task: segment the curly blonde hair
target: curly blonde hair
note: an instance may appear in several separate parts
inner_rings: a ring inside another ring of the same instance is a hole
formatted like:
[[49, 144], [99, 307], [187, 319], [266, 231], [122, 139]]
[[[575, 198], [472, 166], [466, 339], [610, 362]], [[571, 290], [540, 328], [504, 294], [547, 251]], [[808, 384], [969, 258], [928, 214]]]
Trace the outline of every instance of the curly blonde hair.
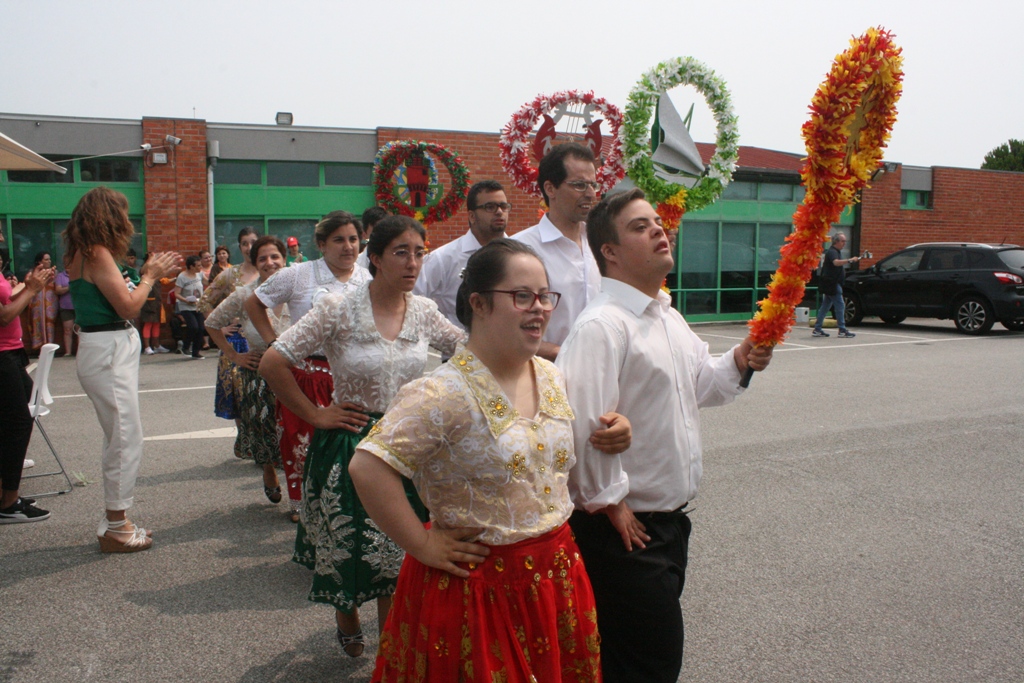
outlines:
[[120, 263], [125, 258], [135, 230], [128, 216], [128, 200], [122, 193], [101, 186], [91, 190], [83, 196], [73, 211], [71, 218], [62, 234], [65, 247], [65, 259], [68, 263], [80, 250], [85, 257], [91, 257], [91, 251], [94, 246], [102, 246], [108, 249], [116, 262]]

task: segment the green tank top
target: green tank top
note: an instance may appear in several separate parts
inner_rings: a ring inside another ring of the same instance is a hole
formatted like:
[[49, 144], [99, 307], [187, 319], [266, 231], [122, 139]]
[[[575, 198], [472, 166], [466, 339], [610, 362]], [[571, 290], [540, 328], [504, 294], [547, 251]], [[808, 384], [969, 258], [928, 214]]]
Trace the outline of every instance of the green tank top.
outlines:
[[87, 282], [82, 278], [69, 281], [69, 288], [75, 310], [75, 323], [81, 326], [89, 326], [100, 325], [118, 322], [123, 320], [117, 313], [95, 284]]

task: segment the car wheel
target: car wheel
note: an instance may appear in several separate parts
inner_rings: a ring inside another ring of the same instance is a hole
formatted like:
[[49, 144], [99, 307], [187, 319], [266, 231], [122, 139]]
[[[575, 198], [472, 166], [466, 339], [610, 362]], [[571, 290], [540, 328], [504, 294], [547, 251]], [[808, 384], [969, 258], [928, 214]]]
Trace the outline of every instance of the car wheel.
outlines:
[[855, 326], [860, 324], [864, 316], [859, 299], [855, 294], [850, 294], [844, 293], [843, 295], [845, 308], [844, 315], [845, 322], [847, 326]]
[[880, 317], [883, 322], [888, 325], [896, 325], [902, 322], [906, 319], [906, 316], [890, 315], [882, 315]]
[[964, 334], [976, 335], [988, 332], [993, 326], [995, 321], [989, 305], [984, 299], [977, 296], [967, 296], [960, 300], [955, 307], [954, 321], [958, 330]]
[[1017, 319], [1019, 320], [1003, 321], [1000, 323], [1007, 329], [1013, 331], [1024, 331], [1024, 320]]

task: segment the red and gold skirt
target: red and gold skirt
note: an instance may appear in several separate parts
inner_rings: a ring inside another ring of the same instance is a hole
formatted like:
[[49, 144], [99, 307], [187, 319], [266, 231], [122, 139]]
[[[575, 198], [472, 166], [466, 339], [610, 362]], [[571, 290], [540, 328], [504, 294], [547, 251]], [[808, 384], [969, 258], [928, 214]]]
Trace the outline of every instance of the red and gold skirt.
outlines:
[[[281, 459], [285, 473], [286, 487], [290, 505], [292, 510], [298, 510], [302, 499], [302, 487], [305, 459], [314, 428], [300, 418], [278, 401], [276, 411], [280, 437]], [[329, 406], [332, 400], [333, 380], [328, 362], [318, 358], [307, 358], [300, 364], [290, 369], [304, 395], [317, 406]]]
[[505, 546], [490, 546], [491, 554], [479, 566], [470, 565], [471, 578], [463, 579], [424, 565], [408, 554], [405, 558], [380, 644], [373, 682], [470, 682], [545, 683], [552, 681], [591, 683], [601, 680], [596, 608], [589, 580], [568, 524], [540, 537]]

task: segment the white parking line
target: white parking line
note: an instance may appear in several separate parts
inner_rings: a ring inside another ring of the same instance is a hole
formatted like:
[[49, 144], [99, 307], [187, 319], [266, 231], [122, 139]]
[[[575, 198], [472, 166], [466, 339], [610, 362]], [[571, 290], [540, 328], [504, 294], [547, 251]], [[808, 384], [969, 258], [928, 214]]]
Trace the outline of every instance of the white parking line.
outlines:
[[792, 351], [811, 351], [854, 348], [898, 345], [919, 344], [923, 342], [929, 343], [982, 341], [987, 337], [970, 337], [966, 336], [961, 338], [929, 338], [921, 337], [908, 339], [901, 341], [871, 342], [859, 342], [845, 341], [828, 345], [816, 346], [805, 346], [793, 347], [787, 342], [783, 347], [777, 348], [775, 352]]
[[226, 427], [217, 429], [205, 430], [164, 435], [145, 437], [143, 441], [158, 441], [173, 440], [196, 439], [223, 438], [234, 438], [236, 435], [236, 427]]
[[[174, 388], [169, 388], [145, 390], [140, 390], [138, 394], [151, 393], [157, 393], [179, 391], [184, 391], [203, 390], [214, 389], [216, 385], [211, 385], [207, 386], [182, 387]], [[65, 395], [53, 396], [54, 399], [79, 398], [87, 397], [87, 394], [74, 394], [72, 395]]]

